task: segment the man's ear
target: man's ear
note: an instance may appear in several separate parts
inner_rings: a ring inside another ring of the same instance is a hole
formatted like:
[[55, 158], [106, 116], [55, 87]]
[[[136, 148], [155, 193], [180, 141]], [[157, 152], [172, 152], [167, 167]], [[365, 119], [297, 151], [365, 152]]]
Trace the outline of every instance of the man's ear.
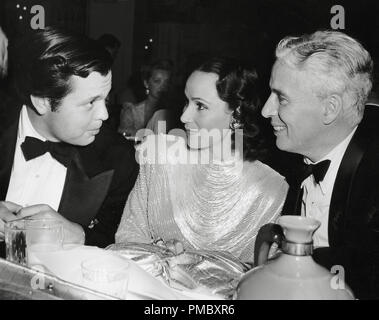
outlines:
[[32, 95], [30, 95], [30, 98], [33, 105], [37, 111], [40, 115], [43, 115], [50, 110], [51, 110], [51, 106], [50, 102], [48, 98], [43, 98]]
[[328, 125], [335, 121], [342, 110], [343, 108], [343, 101], [342, 97], [338, 94], [331, 94], [330, 96], [325, 99], [323, 119], [324, 124]]

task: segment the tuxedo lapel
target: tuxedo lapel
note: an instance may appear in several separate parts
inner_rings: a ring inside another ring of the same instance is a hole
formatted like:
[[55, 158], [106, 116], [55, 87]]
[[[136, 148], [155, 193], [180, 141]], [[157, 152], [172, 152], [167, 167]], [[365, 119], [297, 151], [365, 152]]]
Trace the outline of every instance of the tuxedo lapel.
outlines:
[[330, 205], [329, 214], [328, 232], [329, 244], [332, 245], [338, 245], [338, 231], [345, 221], [350, 202], [350, 193], [356, 172], [360, 162], [367, 147], [369, 139], [367, 139], [364, 126], [360, 125], [358, 128], [349, 144], [343, 157], [338, 171], [333, 189]]
[[14, 157], [17, 135], [18, 121], [16, 121], [8, 128], [0, 139], [0, 200], [5, 200], [7, 194]]
[[289, 188], [284, 205], [283, 206], [282, 215], [300, 215], [301, 211], [297, 209], [299, 205], [298, 201], [301, 201], [300, 195], [300, 191], [301, 181], [295, 181], [291, 183], [289, 183]]
[[302, 176], [301, 167], [303, 164], [303, 156], [295, 156], [291, 155], [291, 159], [292, 165], [291, 170], [287, 170], [286, 175], [286, 180], [289, 185], [289, 188], [283, 208], [282, 213], [284, 215], [300, 215], [302, 210], [298, 210], [299, 206], [301, 202], [301, 189], [300, 189], [302, 181]]
[[91, 171], [95, 175], [88, 175], [88, 170], [84, 169], [79, 153], [76, 154], [76, 159], [71, 162], [68, 168], [64, 187], [58, 212], [69, 220], [85, 226], [89, 225], [91, 221], [97, 213], [106, 196], [112, 180], [114, 170], [101, 169], [101, 164], [94, 159], [91, 167]]

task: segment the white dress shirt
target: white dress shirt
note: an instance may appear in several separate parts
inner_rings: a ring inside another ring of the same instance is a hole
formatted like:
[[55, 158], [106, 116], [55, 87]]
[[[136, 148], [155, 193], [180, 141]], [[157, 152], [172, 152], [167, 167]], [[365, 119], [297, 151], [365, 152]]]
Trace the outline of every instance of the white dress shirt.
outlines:
[[57, 211], [59, 206], [64, 186], [67, 168], [56, 160], [48, 153], [34, 159], [26, 161], [22, 152], [21, 145], [24, 141], [26, 136], [30, 136], [46, 141], [33, 127], [28, 115], [26, 106], [23, 106], [20, 115], [14, 159], [6, 200], [11, 201], [22, 206], [28, 206], [38, 204], [47, 204]]
[[[330, 203], [334, 184], [339, 167], [348, 145], [350, 142], [357, 128], [357, 126], [346, 138], [319, 161], [330, 160], [331, 162], [328, 170], [323, 180], [318, 184], [315, 182], [313, 174], [303, 181], [302, 186], [304, 188], [301, 211], [302, 215], [316, 219], [321, 222], [321, 226], [316, 231], [313, 237], [314, 245], [316, 247], [329, 247], [328, 236], [328, 224]], [[308, 159], [304, 159], [305, 163], [309, 164], [313, 163]]]

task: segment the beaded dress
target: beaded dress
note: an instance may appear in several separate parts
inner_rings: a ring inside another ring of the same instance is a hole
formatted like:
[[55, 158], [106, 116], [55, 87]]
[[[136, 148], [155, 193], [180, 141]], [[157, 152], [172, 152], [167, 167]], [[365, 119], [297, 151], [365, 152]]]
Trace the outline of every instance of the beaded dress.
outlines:
[[[181, 242], [185, 250], [203, 250], [215, 252], [226, 252], [244, 262], [253, 262], [255, 238], [260, 227], [267, 223], [274, 222], [281, 212], [288, 188], [284, 178], [271, 168], [259, 161], [248, 162], [236, 157], [226, 161], [216, 161], [206, 164], [191, 164], [178, 160], [177, 154], [181, 154], [181, 159], [186, 158], [189, 152], [184, 141], [177, 137], [178, 145], [175, 149], [175, 157], [167, 142], [167, 135], [158, 136], [149, 136], [144, 145], [145, 149], [155, 148], [157, 157], [141, 166], [135, 186], [128, 198], [116, 236], [116, 243], [153, 243], [159, 241], [168, 242], [173, 240]], [[156, 161], [161, 159], [164, 153], [164, 161]]]

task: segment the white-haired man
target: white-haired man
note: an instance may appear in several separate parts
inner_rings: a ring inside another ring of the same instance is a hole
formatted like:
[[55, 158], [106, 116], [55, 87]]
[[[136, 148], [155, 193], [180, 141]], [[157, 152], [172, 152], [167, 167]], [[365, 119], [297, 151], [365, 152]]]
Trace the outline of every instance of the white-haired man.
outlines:
[[335, 265], [343, 266], [345, 271], [345, 279], [358, 298], [379, 298], [379, 136], [374, 128], [379, 115], [377, 111], [365, 109], [365, 103], [372, 86], [371, 77], [373, 64], [370, 55], [359, 42], [343, 33], [334, 31], [320, 31], [299, 37], [286, 37], [278, 45], [276, 51], [276, 61], [273, 67], [270, 81], [271, 93], [262, 110], [262, 116], [270, 118], [276, 138], [276, 144], [279, 149], [301, 155], [301, 160], [296, 166], [296, 175], [288, 178], [291, 187], [282, 214], [300, 214], [321, 220], [321, 226], [314, 235], [314, 244], [316, 248], [313, 257], [319, 263], [330, 269]]

